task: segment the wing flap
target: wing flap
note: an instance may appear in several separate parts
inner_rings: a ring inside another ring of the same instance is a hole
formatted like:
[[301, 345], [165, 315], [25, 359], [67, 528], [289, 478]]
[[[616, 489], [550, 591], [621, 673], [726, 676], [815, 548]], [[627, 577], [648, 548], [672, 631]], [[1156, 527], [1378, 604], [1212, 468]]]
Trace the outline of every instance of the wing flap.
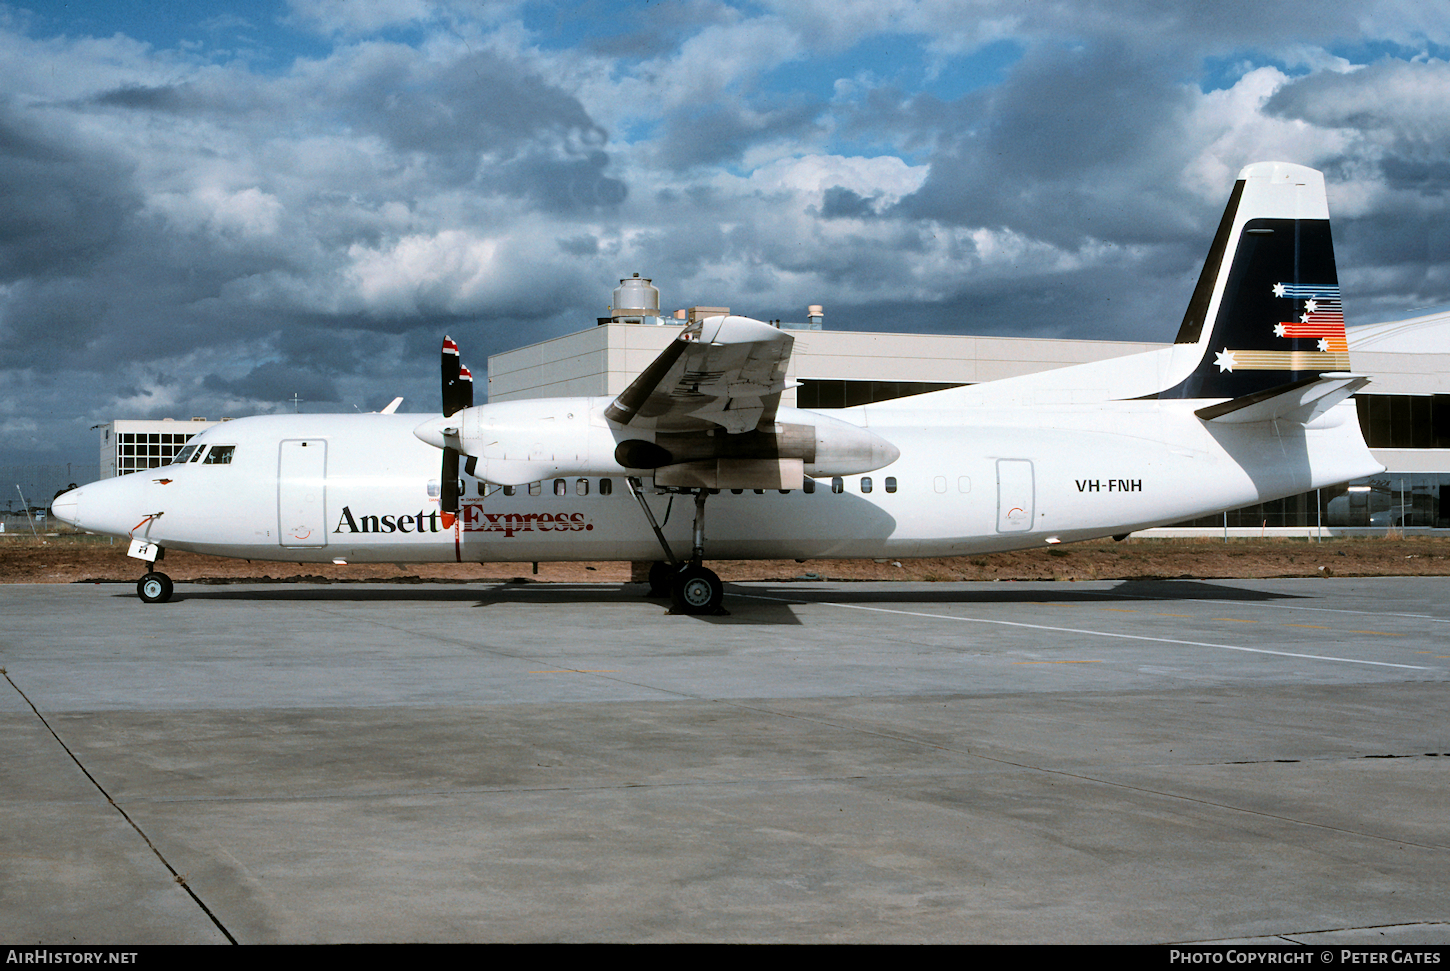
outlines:
[[664, 431], [686, 431], [718, 426], [735, 435], [774, 421], [781, 394], [788, 385], [784, 375], [793, 345], [793, 336], [762, 322], [740, 316], [715, 316], [693, 323], [606, 408], [606, 418], [621, 424]]

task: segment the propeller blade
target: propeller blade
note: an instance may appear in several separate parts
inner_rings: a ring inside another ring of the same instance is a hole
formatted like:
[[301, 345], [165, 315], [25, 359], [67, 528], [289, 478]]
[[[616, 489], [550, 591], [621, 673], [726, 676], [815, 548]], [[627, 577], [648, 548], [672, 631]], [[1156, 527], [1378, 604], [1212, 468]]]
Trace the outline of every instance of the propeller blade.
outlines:
[[444, 447], [443, 454], [440, 487], [440, 506], [441, 518], [444, 529], [450, 529], [459, 511], [458, 475], [459, 469], [459, 452], [455, 449]]
[[445, 337], [442, 347], [441, 360], [442, 394], [443, 416], [449, 417], [464, 408], [471, 407], [473, 403], [473, 378], [468, 368], [462, 365], [458, 345], [449, 337]]
[[[445, 418], [473, 405], [473, 378], [468, 368], [462, 364], [458, 345], [449, 337], [445, 335], [441, 353], [442, 409]], [[444, 529], [452, 528], [459, 511], [459, 476], [460, 452], [453, 448], [444, 446], [440, 482], [440, 516]], [[468, 465], [470, 472], [477, 460], [471, 456]]]

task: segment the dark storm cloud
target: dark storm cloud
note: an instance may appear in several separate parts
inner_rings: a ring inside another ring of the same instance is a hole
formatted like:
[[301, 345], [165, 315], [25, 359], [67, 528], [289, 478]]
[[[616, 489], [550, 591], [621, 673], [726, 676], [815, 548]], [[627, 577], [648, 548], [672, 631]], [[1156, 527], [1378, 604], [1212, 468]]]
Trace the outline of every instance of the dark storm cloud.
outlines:
[[227, 380], [215, 374], [208, 374], [201, 384], [206, 390], [245, 399], [275, 402], [290, 400], [295, 395], [302, 400], [312, 403], [335, 403], [341, 400], [333, 379], [316, 372], [275, 362], [270, 362], [258, 366], [242, 377], [234, 380]]
[[1177, 155], [1169, 140], [1189, 108], [1189, 94], [1166, 75], [1163, 63], [1137, 58], [1120, 43], [1069, 49], [1056, 45], [1036, 50], [1012, 71], [1008, 79], [989, 97], [969, 96], [957, 105], [955, 138], [943, 132], [941, 146], [931, 157], [931, 174], [920, 190], [900, 203], [899, 214], [972, 226], [1005, 227], [1058, 245], [1073, 246], [1090, 237], [1120, 241], [1160, 241], [1184, 228], [1182, 217], [1171, 216], [1185, 201], [1175, 195], [1165, 206], [1158, 169]]
[[84, 148], [62, 136], [37, 109], [20, 108], [8, 98], [0, 101], [0, 282], [28, 278], [44, 279], [84, 273], [123, 243], [119, 236], [129, 214], [140, 205], [130, 186], [130, 173], [125, 165], [101, 152]]
[[830, 219], [841, 218], [866, 218], [876, 215], [877, 199], [863, 196], [847, 188], [838, 185], [829, 187], [823, 192], [822, 204], [819, 211], [822, 218]]
[[660, 159], [672, 169], [686, 169], [694, 166], [733, 163], [739, 161], [747, 150], [760, 143], [781, 139], [807, 142], [820, 131], [818, 118], [825, 106], [819, 102], [755, 111], [736, 104], [724, 104], [701, 109], [682, 109], [669, 116], [665, 122]]
[[608, 135], [575, 97], [546, 82], [527, 66], [489, 54], [473, 54], [443, 65], [420, 62], [408, 48], [382, 48], [361, 53], [339, 105], [354, 126], [379, 133], [400, 154], [418, 153], [429, 160], [433, 178], [456, 184], [476, 183], [480, 188], [531, 198], [557, 213], [617, 205], [627, 195], [624, 183], [604, 173], [610, 161], [603, 149]]

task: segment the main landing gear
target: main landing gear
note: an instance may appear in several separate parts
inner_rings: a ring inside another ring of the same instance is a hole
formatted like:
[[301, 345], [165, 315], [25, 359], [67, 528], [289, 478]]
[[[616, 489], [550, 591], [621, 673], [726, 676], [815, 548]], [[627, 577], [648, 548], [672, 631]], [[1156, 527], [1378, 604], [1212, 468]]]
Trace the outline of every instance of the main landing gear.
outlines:
[[661, 529], [646, 501], [637, 478], [628, 476], [627, 482], [657, 537], [666, 556], [666, 561], [657, 561], [651, 566], [649, 578], [651, 596], [670, 595], [674, 611], [694, 615], [718, 615], [726, 613], [721, 606], [724, 593], [723, 583], [715, 573], [702, 565], [704, 553], [704, 510], [709, 491], [705, 489], [686, 490], [694, 494], [695, 511], [692, 552], [689, 561], [681, 562], [675, 558]]
[[174, 587], [173, 582], [168, 575], [154, 570], [145, 574], [137, 583], [137, 592], [140, 599], [146, 603], [165, 603], [172, 597]]

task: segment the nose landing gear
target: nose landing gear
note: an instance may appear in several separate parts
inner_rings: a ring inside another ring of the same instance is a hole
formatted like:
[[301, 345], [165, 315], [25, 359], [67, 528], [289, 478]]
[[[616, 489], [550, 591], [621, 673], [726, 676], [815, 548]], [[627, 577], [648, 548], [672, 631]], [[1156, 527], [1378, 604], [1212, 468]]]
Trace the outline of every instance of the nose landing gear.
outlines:
[[137, 582], [137, 595], [144, 603], [165, 603], [171, 598], [174, 587], [173, 582], [170, 577], [163, 573], [152, 571], [147, 573]]

